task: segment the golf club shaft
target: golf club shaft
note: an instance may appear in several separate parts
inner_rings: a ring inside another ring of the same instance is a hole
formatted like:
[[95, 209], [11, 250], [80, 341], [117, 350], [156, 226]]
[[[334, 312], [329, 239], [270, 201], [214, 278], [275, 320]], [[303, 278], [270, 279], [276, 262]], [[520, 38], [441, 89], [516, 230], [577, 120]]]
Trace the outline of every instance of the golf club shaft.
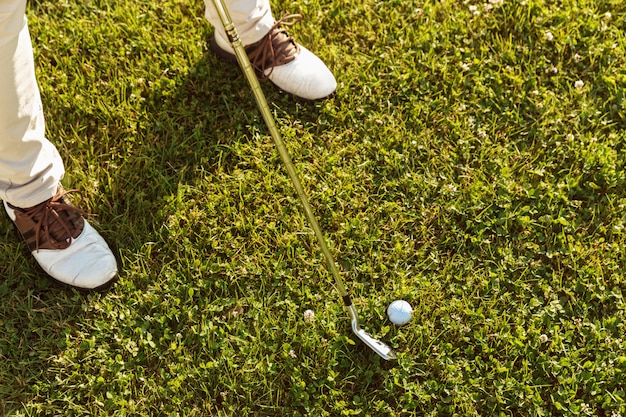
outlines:
[[329, 269], [334, 278], [338, 291], [346, 306], [351, 306], [352, 303], [344, 282], [340, 275], [334, 259], [329, 249], [322, 231], [317, 221], [289, 154], [276, 125], [270, 109], [254, 70], [247, 55], [223, 0], [213, 0], [219, 16], [236, 56], [238, 62], [252, 90], [260, 111], [274, 141], [281, 159], [302, 204], [307, 218], [315, 234]]

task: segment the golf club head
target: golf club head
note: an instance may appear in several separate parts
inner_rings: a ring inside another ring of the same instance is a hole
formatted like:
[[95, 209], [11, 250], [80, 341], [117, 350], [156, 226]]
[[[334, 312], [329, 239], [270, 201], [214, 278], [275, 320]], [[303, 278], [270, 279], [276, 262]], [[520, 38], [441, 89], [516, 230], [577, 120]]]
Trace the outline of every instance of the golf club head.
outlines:
[[367, 332], [360, 328], [358, 320], [358, 316], [355, 307], [349, 304], [348, 308], [351, 319], [351, 326], [354, 334], [364, 343], [381, 357], [386, 360], [394, 360], [398, 358], [395, 351], [385, 343], [374, 338]]

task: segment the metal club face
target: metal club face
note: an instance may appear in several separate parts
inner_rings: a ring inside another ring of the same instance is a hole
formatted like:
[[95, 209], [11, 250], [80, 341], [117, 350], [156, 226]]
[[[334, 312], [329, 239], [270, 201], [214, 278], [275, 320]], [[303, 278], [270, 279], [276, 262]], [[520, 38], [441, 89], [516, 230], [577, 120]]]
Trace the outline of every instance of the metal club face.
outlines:
[[348, 308], [351, 319], [351, 326], [354, 334], [363, 342], [381, 357], [386, 360], [394, 360], [398, 358], [395, 351], [385, 343], [374, 338], [367, 332], [360, 328], [355, 307], [351, 304]]

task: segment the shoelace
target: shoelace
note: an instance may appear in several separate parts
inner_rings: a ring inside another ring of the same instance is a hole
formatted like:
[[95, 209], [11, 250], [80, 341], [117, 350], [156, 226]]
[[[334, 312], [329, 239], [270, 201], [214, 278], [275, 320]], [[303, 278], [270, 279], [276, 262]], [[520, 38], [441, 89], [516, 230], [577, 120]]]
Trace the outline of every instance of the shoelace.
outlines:
[[[64, 249], [68, 247], [72, 238], [75, 238], [76, 227], [72, 221], [79, 217], [88, 216], [84, 211], [65, 202], [62, 198], [70, 193], [80, 193], [76, 190], [68, 190], [66, 191], [60, 191], [52, 198], [38, 205], [24, 209], [18, 209], [21, 214], [25, 216], [34, 223], [35, 243], [35, 250], [39, 249], [42, 235], [49, 243], [52, 249]], [[52, 243], [51, 238], [57, 243]]]
[[[249, 48], [248, 56], [253, 67], [262, 74], [262, 80], [267, 79], [272, 72], [275, 66], [287, 64], [295, 59], [295, 55], [300, 51], [299, 45], [295, 41], [282, 26], [292, 26], [298, 23], [302, 20], [302, 15], [298, 14], [289, 14], [284, 16], [273, 25], [267, 35], [260, 41]], [[269, 73], [265, 75], [265, 70], [269, 68]]]

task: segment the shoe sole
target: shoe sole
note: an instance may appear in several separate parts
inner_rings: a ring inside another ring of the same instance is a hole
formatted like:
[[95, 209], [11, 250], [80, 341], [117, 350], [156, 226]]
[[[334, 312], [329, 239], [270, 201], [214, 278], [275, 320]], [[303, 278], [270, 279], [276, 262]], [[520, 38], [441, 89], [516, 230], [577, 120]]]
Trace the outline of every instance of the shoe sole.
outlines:
[[[237, 59], [235, 55], [221, 48], [217, 43], [215, 37], [212, 37], [210, 42], [209, 49], [221, 60], [228, 63], [237, 65], [240, 69]], [[255, 73], [260, 81], [262, 80], [262, 75], [257, 69], [253, 67]]]

